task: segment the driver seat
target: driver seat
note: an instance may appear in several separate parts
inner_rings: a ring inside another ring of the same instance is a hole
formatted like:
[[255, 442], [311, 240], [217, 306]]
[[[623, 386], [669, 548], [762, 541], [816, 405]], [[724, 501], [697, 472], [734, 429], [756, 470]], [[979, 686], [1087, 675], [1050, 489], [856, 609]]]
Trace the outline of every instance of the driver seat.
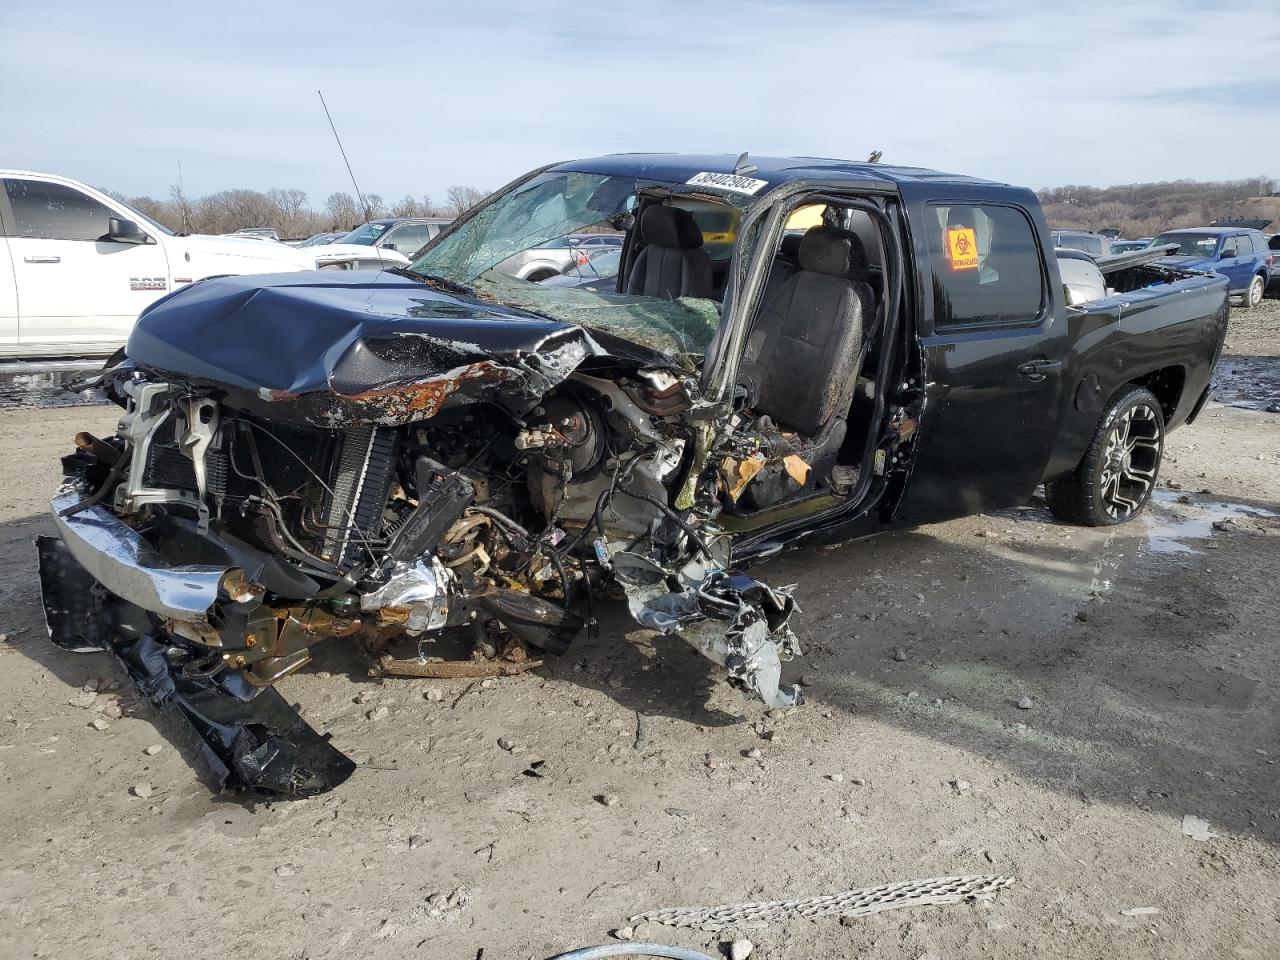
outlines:
[[[757, 415], [756, 430], [771, 442], [771, 462], [755, 476], [742, 492], [741, 504], [749, 509], [758, 509], [824, 484], [836, 462], [847, 428], [847, 418], [865, 350], [864, 321], [874, 315], [875, 298], [868, 259], [860, 238], [855, 233], [828, 226], [815, 226], [803, 234], [797, 254], [798, 268], [770, 293], [758, 313], [747, 341], [741, 376], [748, 395], [748, 407]], [[777, 453], [797, 453], [811, 467], [803, 488], [787, 472]]]
[[655, 203], [645, 208], [640, 217], [639, 225], [640, 237], [645, 245], [632, 265], [624, 293], [666, 299], [682, 297], [710, 298], [714, 289], [711, 260], [703, 246], [702, 232], [692, 214], [680, 208]]

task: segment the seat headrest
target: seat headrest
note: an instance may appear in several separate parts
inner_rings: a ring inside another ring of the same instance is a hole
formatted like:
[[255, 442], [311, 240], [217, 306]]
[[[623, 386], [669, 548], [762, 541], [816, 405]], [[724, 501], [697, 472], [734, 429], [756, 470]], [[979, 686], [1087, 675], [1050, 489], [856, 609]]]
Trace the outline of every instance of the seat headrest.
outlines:
[[703, 246], [702, 232], [692, 214], [680, 208], [661, 205], [651, 205], [645, 209], [640, 220], [641, 235], [645, 243], [667, 248], [687, 250]]
[[869, 262], [861, 240], [856, 234], [825, 226], [815, 226], [806, 231], [800, 243], [797, 260], [802, 269], [859, 281], [868, 281], [870, 277]]

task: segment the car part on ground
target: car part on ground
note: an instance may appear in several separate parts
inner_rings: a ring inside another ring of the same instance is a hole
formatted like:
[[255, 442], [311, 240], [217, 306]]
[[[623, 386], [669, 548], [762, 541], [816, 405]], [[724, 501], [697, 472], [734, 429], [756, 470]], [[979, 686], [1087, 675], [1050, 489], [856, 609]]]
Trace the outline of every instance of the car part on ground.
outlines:
[[824, 895], [782, 900], [737, 903], [711, 907], [681, 907], [649, 911], [629, 918], [632, 924], [648, 922], [713, 932], [735, 927], [746, 929], [798, 919], [815, 919], [827, 916], [852, 917], [871, 915], [893, 909], [934, 905], [949, 905], [989, 898], [1014, 884], [1014, 877], [991, 875], [973, 875], [906, 881]]

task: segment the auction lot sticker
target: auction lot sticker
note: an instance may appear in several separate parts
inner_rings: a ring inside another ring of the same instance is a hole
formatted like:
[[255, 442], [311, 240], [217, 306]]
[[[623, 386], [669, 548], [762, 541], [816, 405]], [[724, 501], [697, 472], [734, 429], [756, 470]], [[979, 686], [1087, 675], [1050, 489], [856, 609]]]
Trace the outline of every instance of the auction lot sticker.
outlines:
[[963, 270], [976, 269], [979, 264], [978, 249], [975, 230], [966, 226], [965, 228], [948, 228], [947, 233], [947, 247], [951, 268], [956, 271]]
[[687, 185], [695, 185], [716, 187], [728, 191], [745, 195], [754, 195], [763, 187], [767, 185], [767, 181], [738, 175], [709, 172], [700, 172], [687, 181]]

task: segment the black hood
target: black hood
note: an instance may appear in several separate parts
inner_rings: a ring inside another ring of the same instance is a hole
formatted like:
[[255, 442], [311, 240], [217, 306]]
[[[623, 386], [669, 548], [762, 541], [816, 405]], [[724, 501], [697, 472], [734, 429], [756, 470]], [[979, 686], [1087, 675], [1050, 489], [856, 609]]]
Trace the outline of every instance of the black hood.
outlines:
[[581, 326], [531, 314], [387, 272], [327, 271], [223, 278], [196, 283], [157, 302], [140, 317], [127, 343], [128, 361], [175, 379], [216, 388], [227, 402], [284, 419], [300, 419], [317, 426], [340, 427], [353, 421], [395, 425], [432, 417], [448, 401], [492, 398], [521, 413], [589, 357], [622, 353], [634, 361], [662, 361], [662, 355], [588, 332]]

